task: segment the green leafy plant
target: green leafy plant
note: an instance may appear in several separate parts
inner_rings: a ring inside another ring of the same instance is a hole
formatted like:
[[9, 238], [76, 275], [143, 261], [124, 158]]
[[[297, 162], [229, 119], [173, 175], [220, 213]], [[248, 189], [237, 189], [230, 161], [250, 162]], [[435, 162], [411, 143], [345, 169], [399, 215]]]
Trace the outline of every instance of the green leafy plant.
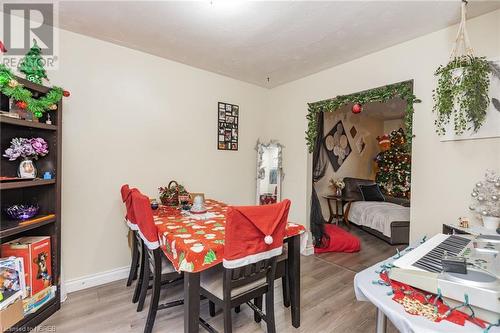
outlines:
[[5, 95], [17, 101], [24, 102], [27, 110], [33, 113], [33, 115], [39, 118], [46, 112], [50, 110], [51, 106], [56, 104], [61, 100], [63, 96], [69, 96], [69, 93], [64, 91], [61, 87], [52, 87], [45, 96], [38, 98], [34, 98], [32, 92], [24, 87], [17, 81], [15, 76], [12, 71], [2, 64], [0, 64], [0, 92]]
[[404, 122], [405, 132], [407, 136], [407, 143], [410, 148], [413, 135], [412, 128], [414, 107], [414, 103], [418, 103], [422, 102], [413, 94], [413, 85], [412, 81], [406, 81], [348, 95], [341, 95], [334, 98], [308, 104], [308, 113], [306, 116], [308, 123], [306, 134], [306, 143], [311, 154], [314, 151], [316, 138], [318, 134], [317, 132], [318, 116], [323, 112], [334, 112], [347, 104], [354, 103], [365, 104], [373, 102], [386, 102], [396, 97], [403, 99], [406, 103], [406, 110], [404, 118]]
[[435, 121], [436, 131], [439, 135], [444, 135], [446, 131], [446, 126], [453, 118], [454, 130], [455, 134], [459, 135], [471, 129], [475, 132], [482, 126], [485, 120], [488, 106], [490, 101], [488, 96], [489, 86], [489, 74], [491, 70], [488, 61], [483, 57], [477, 57], [470, 55], [456, 57], [447, 64], [438, 68], [435, 73], [438, 78], [438, 85], [433, 94], [434, 104], [433, 111], [438, 115]]
[[183, 185], [177, 184], [177, 181], [173, 187], [172, 181], [168, 186], [164, 187], [159, 187], [159, 191], [160, 197], [161, 202], [166, 205], [178, 205], [178, 196], [181, 195], [187, 195], [189, 194]]

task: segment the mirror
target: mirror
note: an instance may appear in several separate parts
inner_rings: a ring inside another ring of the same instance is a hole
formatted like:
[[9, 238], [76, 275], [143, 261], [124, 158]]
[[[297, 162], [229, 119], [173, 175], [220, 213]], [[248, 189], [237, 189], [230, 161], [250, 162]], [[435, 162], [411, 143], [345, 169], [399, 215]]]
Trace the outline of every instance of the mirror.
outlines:
[[282, 164], [282, 150], [283, 146], [273, 139], [268, 143], [262, 143], [258, 140], [256, 148], [257, 152], [257, 161], [256, 204], [261, 205], [276, 203], [281, 201], [281, 183], [283, 179]]

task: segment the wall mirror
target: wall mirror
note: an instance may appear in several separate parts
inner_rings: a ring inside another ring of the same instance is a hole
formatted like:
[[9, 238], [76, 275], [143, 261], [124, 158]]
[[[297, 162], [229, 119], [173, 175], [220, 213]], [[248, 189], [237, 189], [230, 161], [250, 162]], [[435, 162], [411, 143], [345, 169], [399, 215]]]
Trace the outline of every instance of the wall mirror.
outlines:
[[270, 204], [279, 202], [281, 199], [281, 185], [284, 175], [282, 169], [282, 148], [284, 147], [275, 140], [272, 140], [268, 143], [262, 143], [258, 141], [256, 146], [257, 154], [256, 199], [256, 204], [261, 205]]

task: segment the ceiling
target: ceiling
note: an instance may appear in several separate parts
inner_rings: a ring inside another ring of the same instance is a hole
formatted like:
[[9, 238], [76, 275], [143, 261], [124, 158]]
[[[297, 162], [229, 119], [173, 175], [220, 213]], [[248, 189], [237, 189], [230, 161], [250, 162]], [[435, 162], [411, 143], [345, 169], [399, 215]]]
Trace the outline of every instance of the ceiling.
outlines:
[[[302, 1], [256, 2], [207, 0], [195, 2], [170, 1], [166, 2], [69, 1], [59, 3], [59, 26], [65, 29], [107, 41], [268, 88], [288, 82], [445, 27], [458, 22], [460, 6], [460, 1], [340, 1], [310, 2]], [[474, 2], [469, 3], [469, 18], [500, 8], [500, 1], [490, 2]]]

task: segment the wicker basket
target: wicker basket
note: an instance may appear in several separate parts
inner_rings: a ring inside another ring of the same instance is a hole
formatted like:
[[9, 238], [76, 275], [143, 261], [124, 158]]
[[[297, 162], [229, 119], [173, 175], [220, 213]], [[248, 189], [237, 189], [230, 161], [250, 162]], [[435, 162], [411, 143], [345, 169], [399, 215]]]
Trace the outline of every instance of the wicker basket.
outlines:
[[172, 206], [177, 206], [179, 203], [179, 185], [175, 180], [171, 180], [173, 181], [170, 181], [167, 187], [167, 188], [171, 194], [172, 195], [161, 195], [160, 199], [163, 205]]

